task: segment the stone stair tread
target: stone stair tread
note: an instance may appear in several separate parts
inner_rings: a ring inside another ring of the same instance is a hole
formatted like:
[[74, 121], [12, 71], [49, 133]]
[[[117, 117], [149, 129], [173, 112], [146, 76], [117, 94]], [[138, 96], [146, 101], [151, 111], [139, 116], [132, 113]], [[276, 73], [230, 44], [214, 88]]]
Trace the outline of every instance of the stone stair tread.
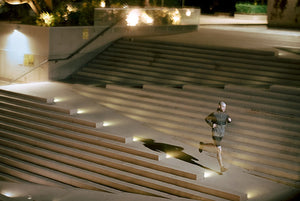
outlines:
[[3, 102], [4, 101], [29, 107], [43, 109], [60, 113], [64, 114], [68, 114], [71, 115], [76, 114], [77, 110], [78, 109], [73, 109], [63, 108], [56, 105], [55, 104], [55, 103], [52, 104], [40, 103], [22, 99], [9, 96], [0, 94], [0, 98]]
[[[24, 131], [23, 132], [27, 131], [29, 132], [33, 131], [33, 133], [40, 132], [47, 132], [46, 136], [51, 134], [56, 136], [59, 138], [66, 138], [71, 139], [78, 140], [99, 146], [102, 146], [111, 149], [113, 149], [133, 154], [153, 160], [161, 160], [159, 159], [166, 157], [162, 154], [157, 153], [143, 150], [139, 147], [130, 148], [126, 144], [118, 142], [107, 140], [100, 137], [87, 134], [79, 132], [69, 131], [52, 126], [35, 123], [35, 127], [33, 128], [27, 126], [33, 124], [32, 122], [15, 119], [13, 119], [13, 124], [10, 120], [9, 122], [8, 120], [9, 124], [5, 122], [0, 124], [1, 127], [5, 128], [5, 125], [12, 130], [19, 130], [23, 129]], [[2, 119], [8, 119], [6, 118], [2, 117], [4, 118]]]
[[[192, 67], [190, 66], [194, 66], [194, 71], [205, 71], [202, 74], [198, 72], [197, 77], [194, 74], [194, 83], [195, 83], [196, 79], [201, 80], [200, 78], [205, 79], [216, 80], [220, 80], [225, 81], [229, 83], [238, 83], [252, 85], [270, 85], [270, 83], [275, 82], [280, 82], [275, 79], [276, 78], [262, 77], [259, 81], [257, 78], [260, 76], [255, 76], [256, 80], [252, 78], [254, 76], [249, 76], [249, 74], [244, 74], [236, 73], [235, 77], [233, 72], [229, 73], [225, 71], [219, 71], [216, 74], [216, 70], [204, 70], [201, 68], [199, 68], [199, 63], [195, 66], [192, 62], [182, 61], [178, 61], [176, 64], [177, 66], [173, 65], [173, 68], [178, 68], [178, 65]], [[135, 61], [129, 61], [129, 58], [133, 60], [132, 55], [128, 55], [128, 58], [121, 58], [125, 56], [125, 54], [116, 55], [116, 53], [115, 53], [110, 56], [110, 60], [114, 60], [114, 56], [118, 56], [118, 61], [129, 62], [131, 63], [136, 61], [138, 59], [136, 55], [135, 57]], [[171, 64], [171, 62], [173, 62], [175, 58], [159, 58], [154, 61], [158, 64]], [[182, 76], [182, 78], [178, 80], [184, 83], [184, 78], [186, 78]], [[289, 83], [294, 82], [298, 82], [296, 81], [288, 80]], [[109, 57], [104, 58], [104, 56], [100, 57], [103, 59], [109, 59]], [[168, 79], [165, 78], [165, 82], [168, 82]], [[115, 70], [114, 73], [115, 73], [120, 71]], [[162, 74], [160, 78], [164, 78]], [[287, 82], [287, 79], [283, 81]], [[184, 70], [187, 71], [186, 67]], [[193, 82], [189, 82], [192, 84]], [[210, 64], [212, 63], [207, 63]], [[242, 77], [243, 79], [240, 78]]]
[[[180, 170], [181, 164], [175, 161], [168, 160], [168, 163], [165, 163], [162, 159], [157, 165], [150, 159], [140, 156], [138, 156], [133, 153], [129, 153], [95, 145], [80, 141], [77, 141], [73, 139], [67, 138], [60, 136], [55, 136], [55, 138], [49, 138], [52, 136], [48, 133], [45, 133], [39, 132], [39, 138], [32, 136], [23, 136], [27, 138], [31, 144], [35, 144], [36, 147], [37, 141], [39, 141], [39, 145], [47, 145], [47, 149], [57, 149], [62, 146], [75, 147], [83, 151], [86, 150], [90, 150], [94, 153], [101, 155], [110, 157], [119, 160], [135, 164], [135, 165], [148, 167], [148, 168], [179, 176], [185, 178], [194, 179], [201, 178], [201, 172], [197, 171], [184, 170]], [[64, 138], [65, 143], [57, 141], [60, 139], [63, 140]], [[152, 151], [147, 149], [147, 152], [151, 153]], [[156, 152], [156, 154], [161, 154], [159, 153]], [[48, 147], [51, 145], [53, 147]], [[65, 149], [64, 147], [61, 149]], [[20, 136], [20, 134], [17, 135]], [[45, 137], [42, 136], [47, 136]]]
[[[279, 106], [283, 106], [291, 108], [298, 110], [300, 106], [299, 102], [292, 102], [292, 100], [288, 100], [284, 101], [271, 98], [268, 97], [266, 98], [256, 95], [241, 94], [236, 92], [229, 92], [223, 89], [218, 89], [210, 87], [198, 86], [185, 86], [187, 85], [183, 86], [183, 89], [189, 92], [202, 93], [207, 94], [205, 95], [211, 94], [209, 95], [214, 94], [220, 97], [233, 99], [238, 100], [245, 100], [248, 102], [252, 102], [258, 104], [267, 104]], [[260, 89], [256, 89], [257, 92]], [[247, 87], [248, 89], [251, 87]]]
[[39, 175], [20, 169], [1, 163], [0, 166], [3, 173], [0, 173], [0, 178], [2, 178], [3, 180], [12, 182], [17, 183], [34, 183], [48, 186], [59, 187], [70, 187], [70, 185], [59, 182], [43, 176]]
[[102, 122], [97, 122], [85, 120], [78, 117], [79, 115], [62, 114], [57, 112], [45, 109], [42, 109], [33, 107], [23, 106], [23, 104], [11, 103], [12, 102], [2, 101], [1, 100], [0, 105], [6, 107], [20, 111], [26, 112], [27, 113], [31, 113], [43, 116], [50, 118], [58, 119], [69, 122], [90, 127], [92, 127], [96, 128], [102, 126]]
[[13, 158], [9, 156], [0, 153], [0, 157], [5, 164], [12, 167], [18, 171], [20, 171], [17, 169], [21, 169], [22, 172], [29, 172], [30, 175], [38, 175], [41, 181], [45, 179], [42, 178], [45, 177], [54, 181], [63, 183], [64, 185], [68, 185], [89, 189], [94, 190], [98, 190], [103, 191], [103, 189], [102, 188], [106, 189], [104, 191], [106, 191], [107, 187], [88, 181], [69, 175], [64, 174], [58, 171], [51, 169], [42, 167], [31, 162], [27, 162], [23, 160]]
[[[186, 99], [194, 100], [195, 101], [200, 99], [201, 96], [201, 100], [214, 101], [217, 103], [221, 100], [219, 96], [215, 96], [208, 94], [198, 94], [190, 92], [188, 92], [173, 88], [174, 89], [170, 89], [166, 87], [160, 87], [152, 85], [143, 85], [143, 88], [146, 90], [158, 93], [158, 91], [165, 92], [159, 96], [169, 96], [173, 95], [173, 99], [174, 98], [179, 94], [185, 98]], [[260, 110], [268, 112], [268, 113], [281, 114], [289, 116], [298, 116], [294, 109], [290, 109], [288, 108], [269, 105], [263, 104], [257, 104], [259, 103], [251, 104], [247, 101], [235, 100], [230, 98], [226, 98], [225, 102], [230, 102], [231, 104], [231, 108], [233, 108], [241, 105], [245, 108], [252, 109], [250, 110], [260, 111]], [[191, 98], [187, 97], [190, 96]], [[176, 98], [179, 99], [181, 98]]]
[[[175, 48], [173, 46], [177, 47], [181, 47], [182, 46], [185, 48], [192, 49], [193, 52], [195, 48], [196, 49], [203, 49], [222, 52], [230, 52], [245, 53], [247, 56], [248, 54], [261, 55], [262, 57], [269, 56], [273, 56], [275, 55], [273, 51], [265, 50], [244, 49], [239, 48], [227, 47], [220, 47], [204, 45], [197, 45], [197, 46], [185, 44], [177, 43], [170, 43], [162, 41], [157, 41], [149, 39], [144, 39], [139, 37], [135, 37], [137, 38], [134, 38], [134, 43], [139, 43], [143, 45], [144, 46], [153, 46], [157, 47], [157, 45], [168, 46], [166, 47], [172, 46], [171, 50], [173, 48]], [[117, 41], [123, 43], [124, 43], [128, 44], [128, 40], [129, 39], [125, 38], [122, 40]]]
[[[170, 105], [170, 101], [166, 101], [166, 105], [162, 106], [158, 105], [160, 104], [155, 104], [155, 102], [146, 102], [144, 106], [138, 106], [137, 102], [136, 101], [138, 100], [138, 104], [139, 103], [143, 102], [143, 99], [148, 97], [141, 97], [141, 99], [137, 99], [138, 97], [137, 96], [133, 96], [132, 98], [133, 102], [128, 101], [128, 104], [123, 104], [124, 100], [126, 101], [129, 96], [131, 96], [127, 93], [124, 93], [124, 97], [122, 97], [120, 93], [120, 98], [116, 98], [116, 103], [121, 106], [121, 104], [124, 108], [124, 109], [128, 107], [131, 108], [133, 104], [135, 109], [136, 108], [147, 108], [149, 109], [153, 107], [153, 105], [156, 105], [159, 111], [163, 111]], [[284, 135], [283, 135], [279, 133], [283, 131], [281, 127], [278, 134], [273, 130], [274, 131], [269, 131], [269, 135], [268, 133], [265, 129], [263, 132], [263, 137], [267, 139], [270, 138], [274, 139], [283, 140], [283, 144], [285, 142], [295, 144], [299, 144], [296, 142], [298, 142], [295, 138], [296, 135], [297, 137], [297, 133], [290, 133], [291, 137], [285, 135], [288, 134], [286, 130]], [[111, 94], [106, 90], [104, 89], [97, 89], [89, 91], [90, 89], [85, 87], [85, 91], [88, 92], [93, 92], [93, 95], [89, 96], [90, 97], [98, 99], [104, 101], [103, 104], [107, 104], [105, 102], [106, 98], [108, 102], [111, 107], [114, 102], [114, 97], [109, 95]], [[245, 127], [245, 123], [241, 126], [240, 130], [239, 128], [235, 128], [235, 132], [239, 133], [240, 132], [247, 135], [252, 135], [256, 136], [258, 130], [255, 131], [251, 129], [252, 130], [247, 130]], [[270, 125], [277, 125], [281, 123], [281, 122], [274, 121], [270, 121]], [[202, 119], [197, 120], [196, 116], [200, 116], [200, 112], [198, 110], [195, 117], [195, 121], [202, 121]], [[171, 114], [172, 116], [178, 107], [177, 105], [176, 108], [172, 108], [173, 113]], [[199, 122], [196, 122], [197, 126], [205, 126], [206, 129], [206, 125], [199, 124]], [[249, 125], [252, 129], [253, 127], [253, 123], [252, 125], [249, 121]], [[101, 95], [97, 96], [98, 93], [103, 94], [105, 94], [105, 96]], [[254, 116], [255, 120], [258, 120], [258, 116]], [[291, 124], [286, 123], [288, 127], [293, 125], [294, 124], [289, 125]], [[238, 118], [240, 122], [242, 117], [235, 117]], [[249, 119], [249, 116], [247, 115], [246, 119]], [[265, 125], [267, 122], [264, 121], [263, 124]], [[192, 113], [191, 111], [183, 110], [186, 111]], [[193, 119], [188, 120], [193, 122]], [[193, 110], [195, 110], [194, 107]], [[109, 93], [104, 93], [107, 92]], [[260, 133], [262, 132], [261, 130]]]
[[[157, 87], [157, 91], [153, 90], [153, 94], [151, 90], [143, 90], [114, 85], [107, 85], [106, 88], [110, 89], [110, 93], [123, 93], [130, 98], [131, 94], [133, 98], [141, 97], [140, 101], [148, 97], [152, 104], [156, 103], [152, 101], [162, 100], [161, 105], [164, 101], [168, 105], [174, 104], [175, 108], [179, 108], [185, 104], [184, 100], [188, 101], [190, 109], [196, 111], [200, 114], [205, 111], [205, 113], [211, 112], [213, 108], [212, 105], [216, 106], [210, 99], [204, 100], [200, 100], [193, 97], [190, 97], [194, 99], [189, 99], [186, 97], [182, 98], [182, 90], [166, 87], [166, 91], [165, 89], [163, 93], [159, 90], [164, 87]], [[244, 119], [255, 118], [255, 119], [260, 118], [257, 114], [253, 115], [249, 114], [245, 108], [237, 106], [233, 105], [234, 106], [230, 106], [230, 110], [234, 111], [235, 110], [241, 111], [242, 108], [248, 114], [244, 116]], [[286, 124], [287, 129], [293, 127], [297, 126], [296, 121], [292, 119], [287, 119], [289, 120], [283, 124]], [[272, 121], [270, 118], [270, 122], [275, 128], [278, 125], [283, 126], [279, 124], [283, 119], [277, 120], [273, 118]], [[263, 125], [267, 123], [264, 116], [262, 120], [264, 119]], [[201, 108], [200, 103], [205, 104]], [[238, 116], [239, 120], [243, 116]], [[91, 90], [96, 93], [96, 90]], [[101, 90], [102, 93], [105, 90]], [[185, 110], [188, 107], [184, 107]], [[295, 128], [295, 131], [299, 129]], [[155, 87], [151, 86], [153, 89]], [[197, 93], [197, 98], [199, 95]], [[239, 114], [238, 112], [234, 114]], [[291, 121], [293, 123], [288, 123]], [[201, 98], [203, 97], [205, 96], [201, 96]], [[172, 93], [170, 93], [173, 92], [173, 96]], [[259, 123], [261, 122], [256, 122]]]
[[288, 180], [292, 182], [296, 182], [299, 181], [299, 175], [291, 174], [287, 171], [281, 168], [277, 168], [266, 165], [259, 164], [241, 159], [235, 159], [230, 162], [233, 163], [235, 165], [239, 166], [250, 171], [252, 171], [262, 173], [268, 175], [270, 175], [275, 178], [276, 177], [278, 181], [284, 180]]
[[0, 88], [0, 94], [4, 94], [9, 96], [13, 96], [14, 97], [28, 100], [32, 101], [36, 101], [36, 102], [52, 104], [54, 103], [54, 99], [53, 97], [47, 98], [35, 96], [26, 94], [22, 94], [18, 92], [14, 92], [9, 90], [6, 90], [2, 88], [1, 90]]
[[[162, 41], [158, 42], [151, 40], [145, 40], [137, 41], [136, 38], [133, 42], [129, 42], [125, 40], [119, 40], [116, 44], [117, 47], [121, 42], [121, 45], [134, 46], [140, 47], [155, 48], [156, 52], [162, 49], [164, 53], [166, 49], [167, 50], [172, 50], [180, 52], [191, 53], [197, 53], [202, 54], [205, 56], [209, 56], [214, 55], [215, 59], [217, 56], [222, 57], [229, 58], [233, 57], [235, 59], [239, 58], [241, 60], [248, 63], [255, 60], [263, 59], [265, 61], [260, 64], [267, 64], [271, 65], [276, 62], [278, 66], [282, 63], [288, 61], [280, 59], [276, 57], [273, 51], [251, 50], [247, 49], [229, 48], [219, 47], [197, 46], [186, 46], [185, 44], [167, 43]], [[292, 59], [291, 65], [297, 66]], [[266, 57], [266, 53], [268, 56], [270, 57]]]
[[[224, 64], [227, 65], [238, 64], [246, 66], [255, 65], [259, 65], [261, 70], [265, 70], [268, 72], [273, 70], [283, 72], [289, 72], [288, 69], [284, 70], [277, 69], [283, 66], [289, 68], [284, 64], [280, 64], [276, 62], [260, 61], [256, 60], [252, 60], [236, 57], [228, 57], [218, 56], [210, 54], [195, 54], [191, 53], [187, 54], [186, 52], [173, 52], [175, 51], [167, 52], [169, 51], [151, 53], [149, 52], [145, 52], [133, 50], [115, 48], [111, 47], [103, 55], [113, 55], [118, 56], [122, 55], [123, 57], [129, 55], [133, 55], [137, 59], [145, 60], [144, 58], [151, 61], [151, 58], [168, 59], [172, 59], [181, 61], [183, 60], [198, 63], [204, 62], [205, 63], [212, 64], [216, 63], [221, 66]], [[291, 67], [291, 69], [298, 69], [295, 67]]]
[[[6, 149], [9, 152], [18, 152], [26, 158], [25, 154], [28, 156], [26, 160], [28, 160], [33, 157], [37, 164], [44, 166], [43, 164], [45, 163], [45, 167], [49, 166], [46, 164], [52, 163], [49, 167], [54, 165], [57, 166], [65, 166], [64, 169], [77, 169], [81, 172], [86, 172], [89, 174], [91, 174], [90, 170], [91, 171], [105, 175], [104, 178], [111, 177], [121, 181], [123, 177], [126, 184], [128, 182], [133, 184], [133, 186], [138, 185], [139, 187], [132, 187], [140, 190], [140, 185], [145, 187], [143, 188], [150, 188], [156, 190], [162, 190], [164, 193], [171, 194], [175, 193], [176, 196], [176, 191], [183, 192], [183, 195], [190, 192], [190, 195], [206, 196], [206, 194], [200, 193], [195, 191], [180, 187], [175, 186], [171, 184], [164, 184], [158, 181], [150, 179], [144, 179], [146, 178], [141, 179], [140, 176], [135, 175], [133, 180], [129, 178], [133, 178], [131, 174], [129, 173], [124, 174], [122, 171], [116, 170], [111, 171], [111, 168], [105, 167], [100, 166], [102, 165], [97, 165], [93, 163], [80, 160], [76, 159], [77, 164], [83, 164], [77, 167], [69, 166], [71, 164], [61, 164], [61, 162], [54, 161], [50, 159], [46, 159], [42, 157], [36, 156], [26, 153], [19, 151], [13, 151]], [[69, 157], [64, 159], [67, 160], [73, 160]], [[150, 193], [155, 195], [157, 193], [150, 192]], [[96, 176], [93, 172], [92, 175]], [[124, 182], [118, 182], [119, 184]], [[148, 190], [142, 190], [146, 192]], [[56, 169], [58, 170], [62, 168]]]
[[118, 136], [113, 134], [104, 133], [99, 130], [99, 129], [86, 126], [82, 125], [76, 125], [76, 124], [64, 121], [41, 116], [39, 115], [18, 112], [13, 110], [1, 107], [0, 106], [0, 110], [2, 111], [2, 114], [6, 114], [7, 116], [14, 117], [16, 118], [29, 120], [33, 122], [38, 122], [42, 124], [46, 124], [54, 126], [62, 129], [66, 129], [74, 131], [86, 133], [94, 135], [100, 137], [125, 143], [126, 142], [133, 140], [122, 136]]
[[255, 162], [258, 164], [262, 164], [269, 165], [272, 167], [276, 167], [286, 169], [292, 173], [297, 174], [299, 174], [300, 172], [299, 162], [295, 161], [286, 160], [278, 158], [273, 158], [275, 157], [270, 158], [270, 157], [262, 155], [259, 153], [253, 153], [245, 151], [236, 151], [231, 149], [233, 148], [227, 147], [225, 146], [226, 153], [223, 154], [225, 155], [229, 155], [232, 157], [240, 159], [245, 159], [246, 157], [248, 162], [249, 161]]
[[225, 85], [225, 90], [232, 91], [245, 94], [249, 94], [261, 97], [273, 98], [273, 99], [290, 101], [294, 101], [298, 103], [299, 103], [300, 99], [298, 96], [290, 95], [282, 95], [282, 93], [280, 93], [274, 92], [269, 89], [265, 90], [249, 87], [245, 86], [233, 85]]

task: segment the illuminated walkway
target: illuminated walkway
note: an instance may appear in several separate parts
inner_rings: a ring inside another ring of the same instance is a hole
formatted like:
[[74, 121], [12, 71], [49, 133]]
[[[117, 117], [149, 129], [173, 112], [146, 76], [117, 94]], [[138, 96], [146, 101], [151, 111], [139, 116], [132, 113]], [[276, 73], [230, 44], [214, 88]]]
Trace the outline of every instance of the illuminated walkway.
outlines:
[[[300, 48], [300, 32], [295, 31], [277, 30], [273, 30], [269, 29], [265, 26], [251, 26], [213, 25], [200, 25], [199, 32], [157, 37], [147, 37], [155, 40], [190, 44], [197, 45], [220, 46], [256, 49], [265, 50], [263, 49], [278, 51], [277, 47]], [[40, 83], [16, 86], [12, 86], [2, 87], [34, 95], [61, 97], [62, 102], [58, 103], [65, 106], [82, 108], [87, 107], [92, 109], [93, 113], [82, 113], [82, 117], [95, 121], [99, 121], [99, 117], [104, 117], [122, 123], [117, 126], [110, 126], [103, 128], [104, 130], [131, 138], [135, 133], [156, 139], [162, 142], [179, 145], [183, 147], [186, 153], [196, 157], [201, 163], [215, 169], [219, 169], [215, 158], [211, 156], [203, 154], [199, 154], [198, 150], [194, 149], [175, 138], [164, 137], [158, 132], [150, 129], [144, 125], [123, 116], [116, 112], [95, 104], [94, 100], [85, 100], [79, 95], [74, 92], [74, 86], [55, 82]], [[234, 166], [230, 166], [228, 172], [221, 176], [214, 174], [202, 181], [204, 184], [221, 186], [225, 188], [237, 190], [248, 194], [249, 201], [265, 201], [281, 200], [296, 192], [296, 190], [288, 186], [280, 184], [251, 175], [243, 169]], [[85, 200], [90, 201], [103, 200], [114, 201], [119, 200], [128, 201], [143, 200], [160, 201], [166, 199], [123, 193], [109, 194], [85, 190], [65, 189], [52, 188], [30, 185], [7, 184], [0, 182], [1, 194], [6, 189], [16, 189], [23, 196], [23, 200], [32, 199], [38, 201], [48, 199], [46, 200], [73, 201], [80, 201]], [[288, 51], [280, 51], [280, 56], [291, 57], [297, 59], [299, 56]], [[182, 169], [191, 169], [191, 171], [197, 171], [198, 166], [191, 166], [187, 164], [182, 166]], [[172, 200], [184, 201], [188, 199], [177, 198]], [[1, 201], [7, 198], [0, 197]], [[227, 21], [232, 19], [226, 19]]]

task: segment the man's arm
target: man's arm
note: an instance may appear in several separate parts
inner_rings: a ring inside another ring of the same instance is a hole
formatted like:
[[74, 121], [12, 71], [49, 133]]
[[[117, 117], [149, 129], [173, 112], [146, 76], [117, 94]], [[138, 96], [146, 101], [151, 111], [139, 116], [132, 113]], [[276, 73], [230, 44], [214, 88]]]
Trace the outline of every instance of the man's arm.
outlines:
[[215, 118], [212, 112], [211, 114], [206, 117], [205, 120], [208, 125], [213, 128], [215, 127]]

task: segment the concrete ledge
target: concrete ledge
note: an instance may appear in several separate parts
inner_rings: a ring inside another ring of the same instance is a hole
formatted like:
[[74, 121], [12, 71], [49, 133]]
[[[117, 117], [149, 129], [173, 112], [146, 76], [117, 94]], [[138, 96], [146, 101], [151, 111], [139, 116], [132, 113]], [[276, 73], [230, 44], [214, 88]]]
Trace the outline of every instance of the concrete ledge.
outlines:
[[0, 93], [3, 94], [9, 95], [12, 96], [23, 99], [25, 98], [26, 99], [39, 102], [43, 103], [54, 104], [54, 98], [46, 98], [35, 96], [25, 94], [17, 93], [19, 92], [14, 92], [2, 89], [0, 89]]
[[296, 86], [297, 87], [289, 86], [275, 85], [271, 85], [270, 87], [270, 91], [286, 94], [298, 96], [300, 96], [300, 88]]

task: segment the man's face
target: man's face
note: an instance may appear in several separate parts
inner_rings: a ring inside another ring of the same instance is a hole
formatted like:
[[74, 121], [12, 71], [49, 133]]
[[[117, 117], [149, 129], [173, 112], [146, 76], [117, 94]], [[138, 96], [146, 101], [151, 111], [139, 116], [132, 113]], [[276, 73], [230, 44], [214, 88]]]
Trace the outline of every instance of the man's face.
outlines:
[[226, 110], [226, 105], [220, 104], [222, 105], [219, 105], [220, 110], [223, 112], [227, 111]]

